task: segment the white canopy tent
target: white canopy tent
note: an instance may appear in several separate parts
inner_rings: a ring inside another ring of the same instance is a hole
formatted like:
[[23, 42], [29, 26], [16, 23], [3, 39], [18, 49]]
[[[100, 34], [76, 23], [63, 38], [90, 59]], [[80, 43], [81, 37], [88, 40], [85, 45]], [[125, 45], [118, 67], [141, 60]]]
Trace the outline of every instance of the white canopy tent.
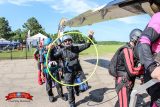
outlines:
[[7, 48], [9, 46], [13, 46], [13, 43], [12, 42], [7, 40], [3, 38], [0, 38], [0, 50], [3, 50], [5, 46]]
[[11, 42], [3, 38], [0, 38], [0, 43], [9, 43]]
[[1, 38], [0, 41], [0, 51], [3, 47], [10, 46], [14, 46], [12, 45], [16, 46], [14, 43], [3, 38]]
[[48, 38], [48, 37], [40, 33], [37, 34], [28, 38], [27, 39], [27, 44], [30, 45], [37, 46], [39, 42], [39, 41], [43, 41], [43, 40]]

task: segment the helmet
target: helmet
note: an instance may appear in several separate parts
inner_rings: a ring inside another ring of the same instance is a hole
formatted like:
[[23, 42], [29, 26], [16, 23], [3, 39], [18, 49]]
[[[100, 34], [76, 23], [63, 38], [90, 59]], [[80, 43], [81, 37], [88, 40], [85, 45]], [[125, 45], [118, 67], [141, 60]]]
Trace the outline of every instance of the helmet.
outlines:
[[52, 41], [52, 39], [50, 38], [48, 38], [44, 40], [44, 46], [49, 45]]
[[140, 29], [133, 29], [130, 34], [129, 37], [130, 35], [130, 41], [137, 41], [140, 36], [141, 36], [142, 32]]
[[64, 37], [63, 35], [62, 42], [64, 42], [66, 40], [72, 40], [73, 41], [72, 37], [69, 35], [65, 35]]

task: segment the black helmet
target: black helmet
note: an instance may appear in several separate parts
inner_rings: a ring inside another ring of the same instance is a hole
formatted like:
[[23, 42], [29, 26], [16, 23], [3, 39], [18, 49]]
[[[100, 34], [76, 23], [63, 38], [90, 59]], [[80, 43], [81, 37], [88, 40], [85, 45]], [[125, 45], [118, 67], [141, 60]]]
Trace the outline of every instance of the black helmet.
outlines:
[[142, 30], [138, 29], [133, 29], [130, 34], [129, 37], [130, 35], [130, 41], [137, 41], [140, 36], [141, 36], [142, 32]]
[[62, 42], [64, 42], [65, 40], [69, 40], [68, 39], [73, 41], [72, 37], [69, 35], [65, 35], [64, 37], [63, 35]]

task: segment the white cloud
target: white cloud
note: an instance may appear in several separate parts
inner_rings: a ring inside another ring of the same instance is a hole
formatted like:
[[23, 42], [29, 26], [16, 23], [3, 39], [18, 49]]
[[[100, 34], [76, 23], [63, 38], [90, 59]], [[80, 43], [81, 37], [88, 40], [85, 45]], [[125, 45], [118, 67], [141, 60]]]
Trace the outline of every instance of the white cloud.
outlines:
[[23, 5], [27, 5], [25, 4], [31, 0], [8, 0], [8, 3], [15, 4], [16, 5], [20, 5], [18, 6]]
[[81, 13], [92, 8], [94, 8], [98, 6], [97, 3], [94, 2], [90, 0], [63, 0], [58, 2], [57, 2], [52, 5], [52, 8], [56, 10], [56, 11], [60, 11], [62, 13], [68, 13], [66, 12], [80, 14]]
[[0, 4], [2, 4], [6, 2], [6, 0], [0, 0]]
[[135, 22], [135, 20], [129, 17], [130, 18], [121, 18], [116, 20], [119, 21], [123, 22], [127, 24], [133, 24], [138, 22]]
[[32, 5], [32, 2], [41, 2], [47, 4], [52, 7], [52, 8], [58, 12], [63, 13], [70, 13], [79, 14], [86, 11], [87, 10], [92, 9], [96, 7], [98, 7], [98, 5], [95, 1], [91, 0], [57, 0], [59, 1], [55, 0], [0, 0], [0, 4], [7, 3], [8, 3], [20, 6], [25, 6]]
[[0, 4], [7, 3], [13, 4], [16, 5], [21, 6], [32, 5], [29, 3], [34, 2], [45, 2], [43, 3], [53, 2], [55, 0], [0, 0]]
[[61, 10], [63, 8], [58, 7], [60, 6], [54, 5], [52, 6], [51, 7], [56, 10]]
[[137, 24], [144, 23], [148, 22], [148, 21], [150, 17], [146, 15], [141, 16], [140, 17], [138, 16], [133, 16], [124, 18], [116, 19], [116, 21], [118, 21], [122, 22], [126, 24]]

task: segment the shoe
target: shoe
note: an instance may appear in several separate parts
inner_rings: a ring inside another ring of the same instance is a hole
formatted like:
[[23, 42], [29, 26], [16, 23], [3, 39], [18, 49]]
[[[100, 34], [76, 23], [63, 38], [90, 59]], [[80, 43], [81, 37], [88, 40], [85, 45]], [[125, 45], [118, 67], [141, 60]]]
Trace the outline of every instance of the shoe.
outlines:
[[79, 96], [79, 92], [74, 93], [77, 95], [75, 96]]
[[38, 84], [41, 85], [43, 84], [41, 77], [41, 71], [38, 71]]
[[56, 101], [57, 99], [53, 96], [49, 96], [49, 101], [52, 102]]
[[38, 79], [38, 84], [40, 85], [44, 84], [43, 83], [41, 79]]
[[61, 97], [62, 100], [67, 101], [68, 99], [68, 97], [64, 95]]
[[68, 107], [76, 107], [75, 102], [74, 104], [70, 104], [70, 106]]

